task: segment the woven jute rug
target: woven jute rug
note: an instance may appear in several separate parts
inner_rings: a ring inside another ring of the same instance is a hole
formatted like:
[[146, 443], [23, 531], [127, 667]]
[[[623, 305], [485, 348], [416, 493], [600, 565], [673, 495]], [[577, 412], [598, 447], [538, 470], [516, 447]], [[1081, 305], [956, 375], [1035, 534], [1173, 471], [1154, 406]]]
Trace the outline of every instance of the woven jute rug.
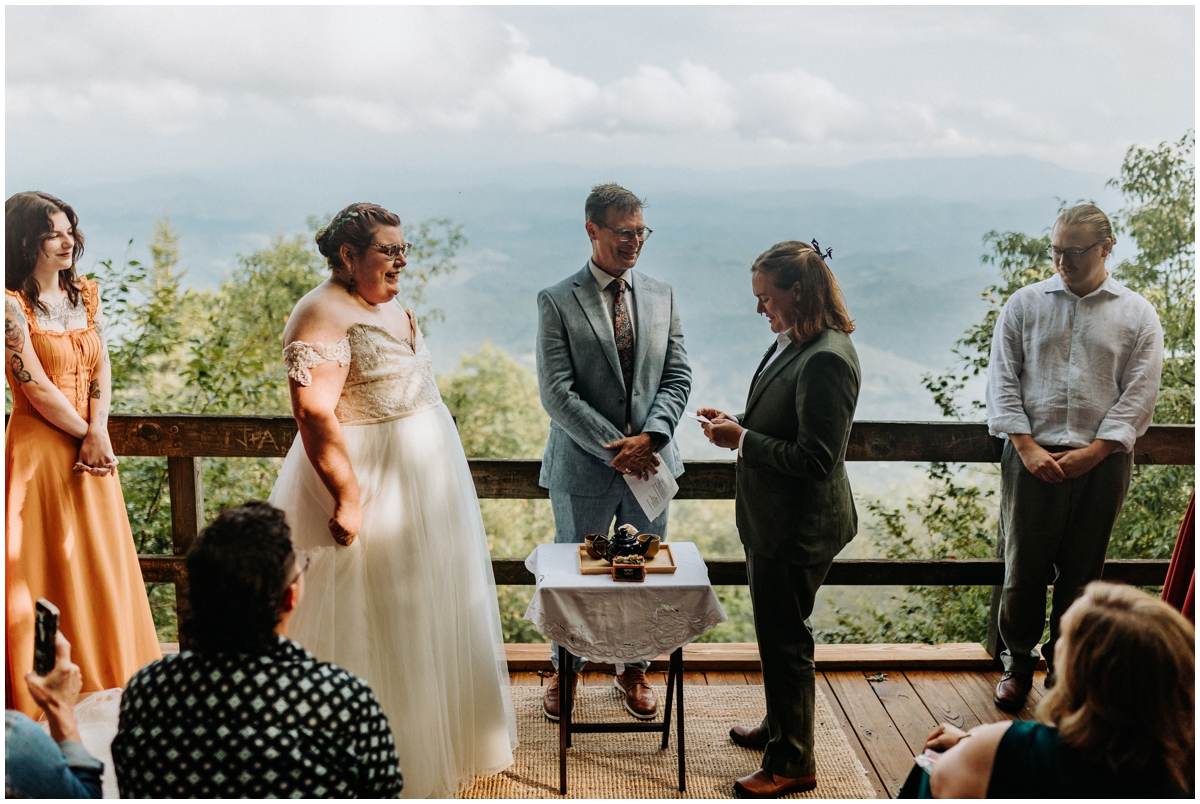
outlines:
[[[732, 724], [758, 724], [765, 706], [761, 685], [717, 686], [688, 686], [685, 690], [686, 763], [687, 791], [679, 793], [676, 732], [673, 722], [669, 749], [659, 750], [662, 735], [650, 733], [576, 734], [568, 754], [568, 798], [652, 798], [733, 798], [732, 782], [760, 767], [762, 753], [733, 745], [727, 733]], [[513, 686], [519, 743], [513, 767], [497, 775], [481, 779], [462, 794], [462, 798], [558, 798], [558, 726], [545, 718], [541, 711], [543, 687]], [[795, 798], [874, 798], [875, 793], [823, 694], [817, 689], [815, 727], [818, 788]], [[611, 685], [590, 685], [577, 687], [576, 721], [631, 721]], [[655, 687], [662, 715], [665, 688]]]

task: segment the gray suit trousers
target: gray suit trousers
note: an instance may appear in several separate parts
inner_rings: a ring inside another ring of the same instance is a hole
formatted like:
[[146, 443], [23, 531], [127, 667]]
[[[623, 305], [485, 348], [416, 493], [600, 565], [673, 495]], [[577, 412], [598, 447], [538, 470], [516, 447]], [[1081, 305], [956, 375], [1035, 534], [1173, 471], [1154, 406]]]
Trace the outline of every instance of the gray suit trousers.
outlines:
[[1000, 601], [998, 630], [1007, 648], [1002, 654], [1004, 669], [1019, 672], [1033, 672], [1038, 660], [1037, 644], [1044, 632], [1047, 579], [1054, 577], [1048, 640], [1040, 651], [1051, 667], [1061, 616], [1089, 582], [1100, 579], [1111, 533], [1130, 483], [1133, 455], [1125, 452], [1113, 453], [1084, 475], [1057, 483], [1043, 482], [1028, 471], [1010, 440], [1005, 440], [1001, 465], [1002, 486], [999, 531], [1005, 566], [1005, 578]]
[[765, 692], [767, 714], [761, 725], [770, 736], [761, 765], [770, 773], [791, 778], [809, 776], [816, 772], [814, 750], [815, 678], [814, 640], [810, 621], [816, 595], [832, 563], [832, 559], [809, 565], [789, 564], [746, 548], [746, 563]]

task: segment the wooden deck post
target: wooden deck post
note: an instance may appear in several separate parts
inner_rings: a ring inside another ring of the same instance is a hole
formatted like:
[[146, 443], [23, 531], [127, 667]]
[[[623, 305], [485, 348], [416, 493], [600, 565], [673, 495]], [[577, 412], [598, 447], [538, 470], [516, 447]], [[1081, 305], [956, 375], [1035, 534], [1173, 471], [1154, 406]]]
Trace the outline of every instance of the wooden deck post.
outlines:
[[[173, 555], [180, 557], [185, 556], [195, 539], [204, 520], [204, 506], [201, 467], [201, 457], [168, 457], [168, 476], [170, 495]], [[187, 607], [187, 575], [182, 573], [175, 583], [177, 623], [181, 623]], [[186, 640], [180, 629], [179, 641], [181, 649], [187, 649]]]

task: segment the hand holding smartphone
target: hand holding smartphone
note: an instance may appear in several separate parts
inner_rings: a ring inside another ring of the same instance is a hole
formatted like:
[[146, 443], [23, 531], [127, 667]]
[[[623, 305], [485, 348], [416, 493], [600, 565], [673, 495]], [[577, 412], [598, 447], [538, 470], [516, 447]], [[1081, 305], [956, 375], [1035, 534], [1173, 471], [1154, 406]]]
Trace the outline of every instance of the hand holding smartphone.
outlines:
[[58, 633], [59, 610], [47, 600], [39, 599], [36, 604], [35, 623], [34, 667], [25, 677], [30, 696], [45, 712], [52, 739], [60, 743], [66, 740], [81, 741], [74, 709], [77, 703], [82, 685], [81, 671], [70, 659], [70, 645], [65, 636]]
[[34, 671], [37, 675], [45, 677], [54, 669], [56, 658], [56, 638], [60, 613], [55, 605], [44, 599], [38, 599], [36, 606], [34, 656]]

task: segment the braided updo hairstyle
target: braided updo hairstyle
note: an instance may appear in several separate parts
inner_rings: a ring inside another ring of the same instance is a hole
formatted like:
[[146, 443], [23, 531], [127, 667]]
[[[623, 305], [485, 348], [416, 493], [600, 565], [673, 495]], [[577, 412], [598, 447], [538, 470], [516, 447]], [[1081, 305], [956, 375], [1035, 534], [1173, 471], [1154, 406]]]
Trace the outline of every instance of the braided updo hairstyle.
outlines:
[[348, 268], [341, 256], [341, 246], [350, 245], [359, 256], [372, 244], [376, 230], [385, 226], [401, 226], [400, 218], [377, 204], [365, 203], [356, 203], [348, 206], [336, 215], [329, 224], [318, 231], [315, 238], [319, 251], [326, 258], [330, 269]]

